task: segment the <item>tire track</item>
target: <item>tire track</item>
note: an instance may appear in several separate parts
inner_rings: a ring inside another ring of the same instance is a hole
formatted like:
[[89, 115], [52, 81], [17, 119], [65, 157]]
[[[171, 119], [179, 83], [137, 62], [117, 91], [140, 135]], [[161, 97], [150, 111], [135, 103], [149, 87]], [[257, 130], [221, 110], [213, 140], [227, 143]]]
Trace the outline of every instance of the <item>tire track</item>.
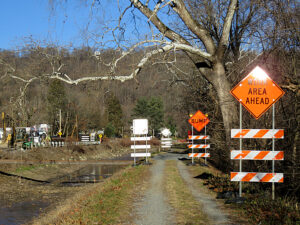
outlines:
[[138, 216], [134, 222], [134, 224], [141, 225], [165, 225], [176, 224], [174, 221], [174, 217], [172, 214], [172, 209], [167, 202], [165, 197], [163, 184], [164, 174], [165, 161], [160, 159], [160, 157], [156, 157], [155, 163], [151, 167], [151, 177], [149, 183], [149, 187], [140, 202], [135, 204], [135, 211]]

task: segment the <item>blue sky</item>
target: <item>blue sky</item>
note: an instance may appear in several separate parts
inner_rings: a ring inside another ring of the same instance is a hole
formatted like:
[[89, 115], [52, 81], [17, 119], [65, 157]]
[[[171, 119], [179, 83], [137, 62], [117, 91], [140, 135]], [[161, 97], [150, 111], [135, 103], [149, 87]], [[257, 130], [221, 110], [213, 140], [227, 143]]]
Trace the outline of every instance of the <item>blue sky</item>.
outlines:
[[[63, 46], [67, 46], [71, 43], [73, 43], [73, 47], [79, 47], [83, 45], [92, 45], [83, 38], [83, 33], [87, 34], [86, 32], [82, 32], [90, 20], [91, 17], [90, 4], [85, 4], [84, 1], [78, 0], [70, 0], [65, 4], [56, 5], [55, 11], [50, 9], [49, 0], [0, 0], [0, 25], [1, 29], [0, 42], [0, 49], [14, 49], [24, 44], [24, 38], [31, 37], [35, 40], [45, 41], [48, 43], [52, 43]], [[97, 17], [97, 21], [92, 22], [89, 28], [92, 31], [96, 30], [98, 31], [103, 30], [97, 25], [104, 21], [115, 21], [118, 17], [118, 13], [116, 5], [117, 1], [111, 0], [107, 1], [101, 1], [101, 7], [97, 9], [99, 10], [94, 12]], [[136, 26], [142, 34], [145, 28], [145, 24], [142, 24], [143, 16], [136, 13], [138, 23]], [[131, 30], [130, 35], [134, 33], [132, 18], [128, 18], [126, 30]], [[128, 2], [123, 0], [127, 7]], [[88, 3], [92, 0], [87, 0]]]
[[13, 49], [17, 46], [22, 46], [24, 38], [32, 36], [33, 39], [38, 40], [45, 40], [50, 43], [55, 43], [61, 45], [68, 45], [71, 41], [75, 46], [79, 46], [84, 43], [80, 32], [85, 26], [89, 19], [90, 8], [84, 6], [81, 1], [69, 1], [67, 6], [65, 5], [59, 5], [55, 10], [51, 10], [48, 0], [0, 0], [0, 25], [1, 29], [0, 42], [0, 49]]

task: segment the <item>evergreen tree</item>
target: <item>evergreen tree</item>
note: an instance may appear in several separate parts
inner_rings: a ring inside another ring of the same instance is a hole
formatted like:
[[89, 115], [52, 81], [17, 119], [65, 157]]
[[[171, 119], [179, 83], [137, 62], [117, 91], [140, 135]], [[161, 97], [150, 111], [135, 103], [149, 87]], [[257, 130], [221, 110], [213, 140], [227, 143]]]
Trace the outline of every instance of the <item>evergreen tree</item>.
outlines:
[[47, 98], [48, 104], [47, 108], [48, 114], [48, 120], [49, 122], [52, 126], [52, 133], [54, 134], [58, 132], [59, 128], [59, 118], [58, 114], [60, 109], [62, 110], [62, 118], [64, 118], [67, 106], [67, 100], [65, 92], [65, 89], [64, 84], [59, 80], [55, 79], [51, 81], [48, 91]]
[[110, 122], [106, 125], [106, 126], [104, 130], [104, 134], [108, 137], [112, 137], [115, 136], [116, 132], [114, 125]]
[[163, 128], [164, 118], [163, 103], [161, 98], [157, 97], [151, 97], [150, 99], [144, 98], [142, 98], [138, 99], [136, 106], [134, 107], [132, 117], [137, 118], [144, 118], [148, 119], [149, 123], [149, 126], [150, 130], [154, 130], [155, 133], [158, 133], [158, 131], [162, 126]]
[[163, 127], [164, 119], [163, 103], [161, 98], [157, 97], [151, 97], [148, 102], [148, 111], [150, 128], [156, 133], [158, 133], [159, 129]]
[[122, 130], [123, 124], [123, 113], [120, 102], [119, 101], [117, 97], [113, 94], [110, 94], [106, 100], [106, 112], [108, 121], [108, 125], [110, 122], [113, 128], [114, 126], [114, 131], [115, 135], [120, 136]]
[[176, 123], [175, 123], [173, 118], [172, 116], [168, 116], [166, 127], [171, 131], [172, 135], [174, 135], [176, 131], [177, 127], [176, 128]]
[[132, 116], [135, 117], [144, 118], [148, 118], [149, 114], [148, 100], [145, 98], [143, 97], [138, 99], [135, 107], [134, 107]]

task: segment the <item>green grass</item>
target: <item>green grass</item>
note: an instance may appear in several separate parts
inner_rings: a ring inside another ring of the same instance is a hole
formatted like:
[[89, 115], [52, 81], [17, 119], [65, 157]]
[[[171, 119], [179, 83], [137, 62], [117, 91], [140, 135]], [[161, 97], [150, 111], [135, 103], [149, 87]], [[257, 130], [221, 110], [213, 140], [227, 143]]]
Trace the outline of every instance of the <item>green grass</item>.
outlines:
[[139, 190], [139, 186], [146, 176], [148, 170], [148, 166], [139, 166], [132, 168], [130, 167], [125, 169], [125, 171], [104, 182], [99, 189], [89, 193], [73, 205], [72, 210], [60, 216], [56, 223], [57, 224], [122, 224], [122, 221], [130, 219], [128, 216], [132, 209], [132, 197], [137, 190]]
[[46, 165], [41, 164], [39, 165], [27, 165], [18, 167], [15, 171], [17, 173], [21, 173], [27, 171], [33, 170], [38, 168], [46, 166]]

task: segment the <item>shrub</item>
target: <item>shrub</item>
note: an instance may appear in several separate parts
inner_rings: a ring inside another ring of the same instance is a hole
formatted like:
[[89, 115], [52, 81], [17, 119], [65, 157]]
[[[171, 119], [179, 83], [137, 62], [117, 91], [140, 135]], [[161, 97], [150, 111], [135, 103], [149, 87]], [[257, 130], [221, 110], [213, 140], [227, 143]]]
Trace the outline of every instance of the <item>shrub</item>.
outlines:
[[279, 197], [272, 201], [270, 196], [266, 196], [265, 193], [262, 193], [257, 195], [252, 195], [246, 202], [244, 208], [249, 212], [246, 214], [250, 215], [250, 219], [254, 222], [258, 224], [297, 224], [300, 220], [300, 213], [299, 209], [298, 204], [295, 200], [287, 198], [281, 198]]
[[112, 123], [108, 123], [104, 130], [104, 134], [108, 137], [113, 137], [115, 136], [115, 132], [116, 130]]
[[120, 141], [120, 145], [123, 147], [130, 147], [132, 144], [133, 142], [129, 139], [131, 138], [122, 138]]

